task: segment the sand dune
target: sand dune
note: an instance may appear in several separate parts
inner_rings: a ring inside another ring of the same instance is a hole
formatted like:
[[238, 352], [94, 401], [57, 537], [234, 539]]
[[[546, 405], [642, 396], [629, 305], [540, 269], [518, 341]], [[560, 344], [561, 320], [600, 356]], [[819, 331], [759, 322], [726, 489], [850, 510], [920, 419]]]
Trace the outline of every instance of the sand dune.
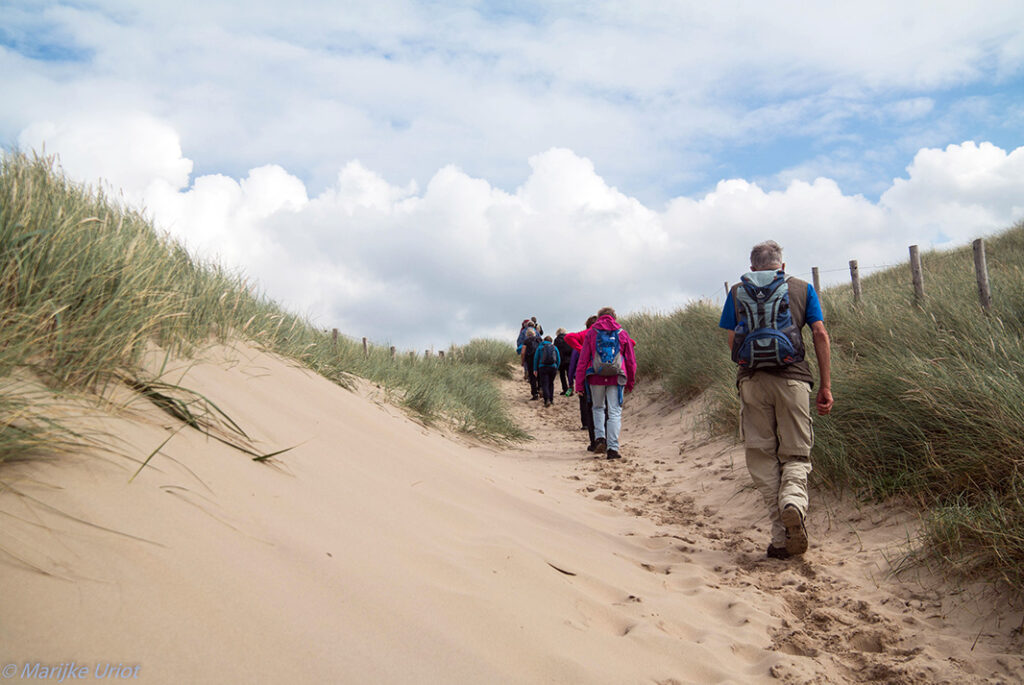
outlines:
[[138, 464], [125, 457], [91, 454], [6, 465], [0, 476], [8, 486], [0, 495], [0, 584], [4, 589], [0, 666], [88, 667], [90, 677], [109, 664], [133, 670], [138, 681], [154, 683], [293, 682], [595, 683], [846, 682], [1015, 682], [1024, 678], [1024, 665], [1013, 632], [1022, 615], [994, 608], [969, 592], [950, 595], [931, 579], [898, 582], [888, 578], [883, 554], [913, 530], [912, 517], [898, 510], [866, 507], [858, 514], [833, 501], [818, 507], [811, 521], [812, 547], [805, 562], [762, 560], [763, 522], [734, 445], [700, 440], [692, 430], [693, 413], [640, 395], [627, 408], [624, 464], [592, 459], [574, 426], [575, 398], [561, 398], [548, 412], [527, 400], [520, 384], [506, 383], [506, 398], [537, 441], [505, 451], [422, 427], [376, 398], [372, 385], [351, 392], [243, 344], [209, 351], [203, 363], [182, 367], [183, 384], [212, 399], [248, 432], [263, 451], [295, 447], [267, 465], [179, 424], [144, 399], [88, 423], [122, 439], [122, 451], [142, 459], [171, 437], [132, 483]]

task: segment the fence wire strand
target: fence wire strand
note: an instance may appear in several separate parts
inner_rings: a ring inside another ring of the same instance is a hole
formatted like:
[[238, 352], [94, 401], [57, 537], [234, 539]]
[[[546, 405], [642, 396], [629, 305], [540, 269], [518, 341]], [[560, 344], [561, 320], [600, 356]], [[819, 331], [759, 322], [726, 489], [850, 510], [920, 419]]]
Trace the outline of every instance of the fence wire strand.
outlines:
[[[905, 266], [909, 266], [909, 262], [900, 262], [902, 263], [871, 265], [858, 265], [858, 270], [862, 272], [867, 270], [868, 271]], [[818, 269], [819, 275], [843, 272], [849, 272], [849, 266], [837, 268], [827, 269]], [[795, 276], [805, 280], [810, 279], [813, 275], [813, 271], [806, 271], [808, 272], [792, 273], [788, 275]], [[700, 299], [705, 300], [716, 300], [721, 295], [713, 295], [706, 293], [700, 295]], [[716, 288], [710, 292], [720, 293]]]

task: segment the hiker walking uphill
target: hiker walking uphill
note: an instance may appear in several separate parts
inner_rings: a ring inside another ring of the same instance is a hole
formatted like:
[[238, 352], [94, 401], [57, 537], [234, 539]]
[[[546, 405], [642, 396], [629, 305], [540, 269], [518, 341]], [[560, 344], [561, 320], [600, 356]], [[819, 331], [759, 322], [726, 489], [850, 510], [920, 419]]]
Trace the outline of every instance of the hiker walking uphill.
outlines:
[[830, 343], [817, 293], [809, 283], [785, 275], [781, 247], [772, 240], [754, 246], [750, 255], [751, 271], [729, 290], [719, 326], [730, 331], [728, 339], [733, 361], [738, 364], [737, 385], [741, 402], [741, 429], [748, 471], [766, 503], [771, 524], [771, 539], [766, 556], [781, 559], [805, 553], [809, 541], [804, 523], [808, 508], [807, 478], [811, 470], [810, 455], [814, 438], [808, 398], [814, 381], [806, 360], [801, 330], [805, 324], [811, 328], [819, 373], [816, 407], [819, 415], [828, 415], [833, 405], [830, 383]]
[[632, 340], [627, 332], [616, 322], [614, 309], [606, 307], [598, 311], [598, 319], [588, 330], [585, 336], [576, 369], [575, 384], [577, 388], [586, 388], [591, 397], [595, 440], [594, 453], [601, 455], [607, 449], [607, 459], [620, 459], [619, 436], [621, 425], [621, 410], [624, 399], [624, 392], [632, 392], [636, 378], [636, 363]]
[[566, 340], [567, 331], [563, 327], [556, 330], [556, 336], [554, 343], [560, 353], [561, 361], [558, 371], [562, 390], [561, 394], [567, 396], [572, 396], [571, 382], [567, 377], [569, 373], [569, 367], [574, 349]]
[[540, 385], [545, 407], [550, 406], [553, 402], [553, 392], [554, 378], [561, 364], [561, 358], [559, 350], [553, 343], [550, 336], [546, 336], [534, 353], [533, 366], [537, 373], [539, 385]]
[[540, 337], [536, 334], [533, 328], [526, 329], [526, 336], [521, 349], [523, 366], [530, 386], [532, 400], [537, 400], [539, 391], [538, 378], [536, 371], [535, 360], [535, 354], [542, 341]]
[[[516, 353], [522, 356], [523, 352], [523, 346], [527, 337], [528, 330], [533, 330], [533, 325], [531, 319], [524, 319], [521, 325], [521, 329], [518, 335], [516, 345]], [[528, 380], [528, 374], [525, 357], [522, 357], [523, 361], [524, 380]]]

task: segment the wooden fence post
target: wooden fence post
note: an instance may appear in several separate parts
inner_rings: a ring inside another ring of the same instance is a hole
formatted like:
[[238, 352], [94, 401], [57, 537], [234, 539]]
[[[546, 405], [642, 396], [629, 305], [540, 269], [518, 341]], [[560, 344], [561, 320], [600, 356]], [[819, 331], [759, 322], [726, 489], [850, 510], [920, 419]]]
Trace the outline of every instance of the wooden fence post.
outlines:
[[923, 303], [925, 296], [923, 282], [923, 274], [918, 245], [911, 245], [909, 248], [909, 256], [911, 273], [915, 296], [915, 302], [919, 304]]
[[390, 356], [393, 361], [396, 357], [396, 347], [391, 345], [390, 350]]
[[429, 359], [431, 356], [431, 352], [428, 348], [424, 353], [424, 357], [425, 359]]
[[725, 280], [724, 285], [725, 293], [728, 295], [730, 291], [729, 282]]
[[985, 312], [989, 311], [991, 304], [991, 296], [987, 268], [984, 243], [983, 239], [980, 238], [973, 241], [974, 264], [976, 272], [980, 303]]
[[858, 260], [850, 260], [849, 265], [851, 277], [854, 300], [855, 304], [860, 302], [861, 296], [861, 290], [858, 265]]
[[443, 351], [438, 351], [438, 357], [442, 360], [444, 360], [445, 356], [445, 352], [442, 350]]
[[820, 285], [819, 268], [816, 266], [812, 268], [812, 274], [813, 286], [816, 292], [820, 292]]
[[332, 339], [334, 344], [337, 345], [338, 338], [339, 332], [337, 328], [333, 328], [335, 329], [332, 329]]
[[368, 357], [369, 355], [368, 345], [368, 341], [366, 337], [363, 337], [362, 340], [363, 349], [364, 353], [364, 357]]

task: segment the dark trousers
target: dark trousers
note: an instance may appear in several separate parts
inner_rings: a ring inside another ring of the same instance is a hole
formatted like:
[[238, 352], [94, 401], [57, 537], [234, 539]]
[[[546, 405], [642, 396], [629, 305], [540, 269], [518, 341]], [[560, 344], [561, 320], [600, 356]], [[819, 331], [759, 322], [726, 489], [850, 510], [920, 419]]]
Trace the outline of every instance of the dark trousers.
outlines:
[[535, 399], [538, 397], [539, 387], [538, 374], [532, 369], [528, 368], [527, 370], [531, 393], [532, 398]]
[[554, 379], [556, 372], [556, 368], [541, 368], [538, 372], [540, 386], [543, 397], [546, 402], [553, 402]]
[[595, 440], [592, 408], [592, 404], [588, 392], [584, 390], [578, 394], [580, 406], [581, 425], [587, 428], [591, 445]]
[[567, 392], [569, 385], [567, 379], [568, 365], [566, 364], [559, 367], [558, 371], [559, 373], [559, 377], [563, 395]]

